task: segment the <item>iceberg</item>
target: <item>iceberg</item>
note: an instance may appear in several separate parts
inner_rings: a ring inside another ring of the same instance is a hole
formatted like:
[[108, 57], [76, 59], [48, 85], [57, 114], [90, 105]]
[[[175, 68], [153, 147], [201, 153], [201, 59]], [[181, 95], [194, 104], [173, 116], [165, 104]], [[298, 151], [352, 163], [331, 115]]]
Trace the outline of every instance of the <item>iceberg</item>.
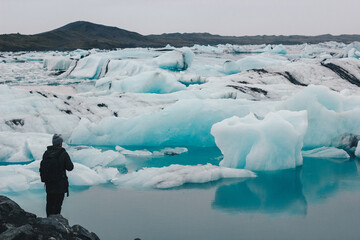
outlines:
[[293, 111], [299, 111], [306, 110], [308, 113], [308, 129], [304, 138], [304, 149], [312, 149], [325, 146], [340, 147], [344, 147], [342, 139], [350, 134], [356, 135], [360, 135], [360, 126], [358, 123], [358, 119], [360, 119], [360, 97], [355, 95], [345, 96], [330, 89], [324, 86], [319, 86], [311, 85], [279, 104], [278, 108]]
[[7, 166], [0, 166], [0, 192], [4, 193], [11, 192], [17, 192], [24, 191], [32, 189], [40, 189], [43, 185], [40, 180], [39, 174], [21, 165], [9, 165]]
[[155, 63], [161, 68], [176, 71], [183, 71], [187, 69], [191, 66], [194, 56], [193, 52], [188, 48], [184, 48], [180, 50], [175, 50], [165, 53], [154, 59]]
[[248, 56], [234, 62], [234, 61], [229, 60], [224, 63], [223, 68], [224, 73], [229, 74], [233, 74], [253, 69], [262, 68], [270, 66], [283, 65], [287, 63], [286, 59], [281, 59], [263, 55], [259, 55], [255, 56]]
[[355, 155], [356, 157], [360, 157], [360, 142], [359, 140], [355, 151]]
[[147, 93], [153, 93], [160, 94], [169, 93], [186, 89], [185, 85], [178, 82], [176, 78], [172, 74], [164, 72], [156, 71], [149, 71], [151, 72], [146, 72], [130, 77], [120, 80], [116, 81], [112, 81], [111, 87], [111, 91], [116, 92], [126, 92]]
[[43, 159], [41, 158], [46, 149], [46, 146], [51, 145], [52, 135], [44, 133], [30, 133], [4, 132], [0, 132], [0, 162], [13, 162], [11, 163], [20, 162], [26, 162]]
[[118, 152], [110, 150], [104, 151], [103, 152], [99, 149], [93, 148], [94, 147], [90, 147], [88, 148], [82, 149], [76, 150], [78, 149], [70, 149], [68, 152], [73, 162], [76, 162], [86, 166], [90, 168], [93, 168], [99, 166], [105, 167], [106, 166], [118, 166], [126, 163], [126, 160], [124, 156]]
[[320, 147], [322, 148], [318, 148], [310, 150], [302, 151], [303, 158], [304, 157], [316, 158], [333, 159], [349, 159], [350, 157], [348, 153], [342, 149], [340, 149], [332, 147]]
[[216, 166], [210, 164], [193, 166], [187, 165], [178, 165], [174, 164], [167, 167], [157, 168], [145, 168], [136, 172], [129, 173], [124, 175], [120, 175], [112, 180], [114, 184], [127, 187], [144, 188], [157, 188], [164, 189], [177, 187], [187, 183], [203, 183], [218, 180], [224, 178], [249, 178], [256, 177], [256, 174], [250, 171], [242, 169], [234, 169]]
[[151, 67], [139, 61], [130, 59], [119, 59], [121, 60], [115, 59], [111, 59], [108, 64], [106, 73], [104, 75], [107, 77], [113, 78], [117, 78], [125, 76], [134, 76], [144, 72], [152, 71], [155, 70]]
[[72, 171], [68, 172], [67, 173], [69, 180], [69, 184], [72, 186], [91, 186], [100, 184], [105, 183], [113, 178], [118, 174], [119, 174], [118, 170], [115, 168], [106, 168], [108, 169], [98, 168], [92, 169], [86, 166], [79, 163], [74, 163], [74, 168]]
[[350, 58], [354, 58], [359, 59], [360, 57], [360, 51], [358, 49], [354, 48], [353, 48], [349, 50], [348, 53], [348, 57]]
[[71, 71], [70, 77], [75, 78], [95, 79], [99, 77], [102, 71], [103, 66], [108, 59], [107, 59], [106, 55], [102, 54], [92, 54], [79, 60], [76, 66], [72, 72]]
[[293, 168], [302, 165], [302, 158], [301, 151], [303, 144], [303, 139], [307, 129], [307, 111], [294, 112], [286, 111], [280, 111], [278, 112], [270, 112], [261, 121], [252, 113], [245, 117], [241, 118], [235, 116], [224, 120], [212, 126], [211, 133], [215, 138], [216, 144], [224, 155], [224, 159], [220, 162], [220, 166], [234, 168], [243, 168], [251, 170], [275, 170]]
[[43, 67], [48, 71], [66, 71], [70, 66], [73, 62], [74, 61], [64, 56], [55, 56], [53, 57], [49, 57], [45, 59], [44, 60]]
[[157, 112], [143, 114], [130, 118], [122, 118], [110, 117], [104, 118], [98, 123], [93, 123], [84, 117], [72, 133], [70, 140], [70, 144], [89, 145], [117, 145], [124, 146], [128, 145], [141, 146], [215, 146], [214, 137], [210, 134], [211, 126], [215, 123], [235, 115], [240, 116], [244, 116], [248, 114], [251, 108], [260, 112], [262, 108], [267, 108], [260, 104], [242, 100], [224, 99], [208, 100], [190, 99], [188, 100], [180, 100], [173, 104]]

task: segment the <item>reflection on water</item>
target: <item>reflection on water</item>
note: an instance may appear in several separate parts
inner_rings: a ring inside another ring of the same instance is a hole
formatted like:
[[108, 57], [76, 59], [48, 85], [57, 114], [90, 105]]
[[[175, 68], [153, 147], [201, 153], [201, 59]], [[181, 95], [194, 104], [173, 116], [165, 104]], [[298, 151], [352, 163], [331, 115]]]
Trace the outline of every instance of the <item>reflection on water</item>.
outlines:
[[306, 215], [308, 205], [320, 202], [331, 196], [339, 193], [345, 190], [360, 190], [360, 179], [357, 166], [359, 165], [358, 160], [349, 161], [340, 163], [322, 159], [304, 159], [304, 165], [296, 169], [271, 172], [259, 172], [257, 178], [248, 180], [243, 182], [220, 186], [216, 191], [212, 207], [217, 210], [233, 213], [252, 213], [290, 215]]

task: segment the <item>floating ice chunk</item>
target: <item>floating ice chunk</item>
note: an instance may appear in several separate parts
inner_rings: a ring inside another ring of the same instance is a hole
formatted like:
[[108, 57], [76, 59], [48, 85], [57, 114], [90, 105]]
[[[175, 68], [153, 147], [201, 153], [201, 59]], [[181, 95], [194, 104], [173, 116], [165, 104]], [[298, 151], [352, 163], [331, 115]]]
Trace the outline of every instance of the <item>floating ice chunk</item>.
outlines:
[[303, 138], [306, 132], [307, 126], [307, 115], [306, 111], [295, 112], [285, 111], [268, 113], [262, 121], [256, 118], [254, 114], [250, 114], [244, 118], [240, 118], [235, 116], [217, 123], [213, 125], [211, 132], [215, 139], [216, 144], [224, 155], [224, 159], [220, 162], [220, 166], [235, 168], [244, 168], [252, 170], [273, 170], [293, 168], [302, 164], [301, 149], [303, 145]]
[[348, 57], [351, 58], [355, 58], [359, 59], [360, 57], [360, 51], [355, 48], [353, 48], [349, 50], [348, 53]]
[[152, 153], [150, 151], [146, 150], [134, 150], [136, 151], [126, 150], [126, 149], [120, 152], [123, 153], [121, 154], [128, 155], [141, 157], [145, 157], [152, 156]]
[[116, 146], [115, 149], [120, 152], [120, 153], [125, 155], [128, 156], [144, 157], [148, 157], [153, 155], [153, 153], [145, 149], [143, 150], [136, 150], [132, 151], [121, 147], [120, 146]]
[[119, 175], [119, 172], [117, 168], [109, 167], [111, 168], [107, 168], [99, 167], [100, 166], [96, 167], [95, 166], [94, 170], [107, 181], [110, 181], [115, 178]]
[[181, 73], [179, 77], [178, 81], [188, 86], [192, 84], [203, 84], [207, 82], [206, 78], [199, 75], [193, 74], [187, 74], [189, 73], [183, 74]]
[[276, 45], [271, 51], [272, 53], [286, 55], [287, 53], [286, 47], [281, 44], [280, 45]]
[[148, 93], [155, 93], [159, 94], [168, 93], [174, 92], [187, 89], [184, 85], [178, 82], [174, 75], [164, 72], [154, 71], [146, 72], [139, 74], [135, 76], [129, 77], [122, 80], [112, 81], [111, 90], [117, 92], [127, 92]]
[[360, 141], [359, 141], [356, 148], [355, 152], [355, 156], [360, 157]]
[[155, 151], [154, 150], [153, 155], [157, 156], [166, 155], [174, 156], [172, 155], [179, 155], [183, 153], [188, 152], [188, 149], [186, 148], [181, 147], [178, 147], [174, 148], [166, 148], [159, 151]]
[[87, 56], [90, 55], [90, 52], [86, 50], [78, 49], [73, 51], [69, 54], [72, 59], [76, 59], [78, 60]]
[[81, 163], [82, 164], [88, 167], [93, 168], [97, 166], [115, 166], [123, 164], [126, 162], [125, 157], [121, 154], [115, 151], [110, 150], [104, 151], [99, 150], [101, 149], [97, 149], [90, 147], [92, 148], [78, 150], [72, 149], [68, 151], [71, 158], [73, 162]]
[[304, 148], [309, 149], [325, 146], [329, 146], [346, 148], [343, 144], [344, 137], [350, 134], [356, 135], [360, 135], [360, 126], [358, 123], [358, 119], [360, 119], [360, 96], [345, 96], [330, 89], [324, 86], [318, 86], [310, 85], [302, 90], [279, 105], [279, 109], [285, 109], [295, 111], [307, 110], [308, 114], [309, 124], [307, 132], [304, 138]]
[[73, 71], [71, 72], [70, 77], [77, 78], [95, 79], [99, 77], [100, 76], [103, 65], [108, 59], [107, 57], [102, 54], [93, 54], [91, 55], [83, 58], [79, 60], [77, 65]]
[[180, 186], [186, 183], [204, 183], [218, 180], [224, 178], [242, 178], [257, 177], [254, 173], [250, 171], [241, 169], [234, 169], [216, 166], [209, 164], [205, 165], [190, 166], [178, 165], [170, 165], [169, 167], [155, 168], [147, 168], [134, 172], [114, 178], [112, 182], [115, 184], [129, 187], [152, 188], [171, 188]]
[[105, 177], [98, 173], [94, 170], [84, 165], [78, 163], [74, 163], [74, 168], [72, 171], [68, 172], [67, 173], [69, 180], [70, 185], [75, 186], [89, 186], [101, 184], [106, 182], [107, 181], [106, 177]]
[[25, 162], [34, 160], [38, 160], [42, 159], [42, 156], [45, 151], [47, 146], [51, 144], [52, 135], [48, 134], [38, 133], [27, 133], [5, 132], [0, 132], [0, 162]]
[[251, 69], [262, 68], [269, 66], [282, 65], [286, 64], [287, 62], [288, 61], [277, 59], [279, 58], [274, 58], [267, 56], [258, 55], [256, 56], [248, 56], [241, 59], [235, 62], [229, 60], [224, 63], [223, 67], [223, 71], [228, 74], [232, 74], [241, 72], [246, 71]]
[[123, 59], [121, 60], [110, 60], [107, 67], [108, 71], [107, 70], [105, 77], [109, 77], [133, 76], [136, 75], [140, 73], [153, 70], [153, 68], [135, 60]]
[[61, 56], [56, 56], [52, 57], [49, 57], [45, 59], [44, 58], [44, 63], [43, 65], [44, 69], [48, 70], [49, 71], [66, 71], [72, 63], [74, 61], [67, 57]]
[[29, 169], [23, 165], [9, 165], [7, 166], [0, 166], [0, 192], [18, 192], [42, 187], [44, 185], [40, 183], [40, 178], [39, 174]]
[[161, 68], [166, 69], [177, 71], [181, 71], [185, 70], [191, 66], [194, 56], [193, 52], [188, 48], [184, 48], [181, 50], [176, 50], [165, 53], [154, 59], [155, 63]]
[[342, 149], [340, 149], [332, 147], [320, 147], [322, 148], [311, 149], [313, 150], [302, 151], [303, 158], [304, 157], [318, 158], [337, 159], [349, 159], [350, 157], [347, 152]]

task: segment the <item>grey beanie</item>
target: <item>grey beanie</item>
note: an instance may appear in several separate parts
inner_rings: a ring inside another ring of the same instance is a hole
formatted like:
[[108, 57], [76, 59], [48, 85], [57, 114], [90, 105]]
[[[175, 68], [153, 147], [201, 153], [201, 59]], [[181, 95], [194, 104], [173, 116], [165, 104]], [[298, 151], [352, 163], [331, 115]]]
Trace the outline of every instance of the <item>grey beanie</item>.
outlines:
[[62, 144], [63, 140], [62, 136], [60, 135], [62, 134], [54, 134], [52, 140], [53, 146], [57, 146], [61, 144]]

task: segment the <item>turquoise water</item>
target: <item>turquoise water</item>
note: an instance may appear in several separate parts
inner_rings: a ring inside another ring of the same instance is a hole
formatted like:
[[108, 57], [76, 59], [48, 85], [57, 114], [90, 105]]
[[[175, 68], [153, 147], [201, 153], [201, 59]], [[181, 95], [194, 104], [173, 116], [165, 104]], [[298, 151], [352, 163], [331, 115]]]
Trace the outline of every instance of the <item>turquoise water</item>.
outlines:
[[[360, 239], [360, 165], [358, 159], [344, 162], [336, 162], [324, 159], [304, 159], [304, 165], [295, 169], [272, 172], [257, 172], [258, 178], [244, 180], [234, 179], [224, 180], [203, 184], [189, 184], [170, 190], [154, 190], [142, 191], [115, 187], [110, 184], [83, 189], [72, 189], [70, 197], [65, 199], [62, 213], [72, 224], [80, 224], [97, 233], [101, 239], [133, 239], [138, 237], [144, 240], [159, 239], [345, 239]], [[150, 166], [159, 167], [172, 164], [190, 164], [211, 162], [216, 165], [220, 160], [220, 152], [215, 148], [209, 149], [189, 149], [188, 153], [176, 156], [146, 160], [132, 159], [137, 163], [137, 167]], [[45, 216], [45, 194], [41, 191], [28, 193], [21, 193], [10, 196], [20, 204], [25, 210], [33, 212], [40, 216]]]

